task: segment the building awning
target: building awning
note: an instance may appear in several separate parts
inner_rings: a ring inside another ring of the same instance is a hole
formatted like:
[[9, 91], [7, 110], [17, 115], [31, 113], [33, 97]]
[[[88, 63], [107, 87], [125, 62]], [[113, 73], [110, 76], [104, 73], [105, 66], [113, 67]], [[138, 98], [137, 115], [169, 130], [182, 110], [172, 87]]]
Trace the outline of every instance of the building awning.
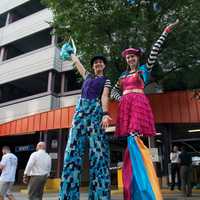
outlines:
[[158, 94], [154, 94], [147, 96], [149, 97], [153, 112], [156, 123], [200, 123], [200, 100], [196, 98], [195, 97], [195, 92], [191, 91], [172, 91], [174, 92], [169, 92]]
[[[159, 94], [154, 94], [148, 95], [151, 104], [155, 119], [156, 123], [200, 123], [200, 100], [195, 99], [193, 91], [176, 91], [172, 92], [168, 92]], [[71, 127], [72, 118], [75, 110], [75, 105], [70, 107], [66, 107], [53, 110], [29, 116], [2, 124], [0, 124], [0, 136], [8, 136], [17, 135], [30, 134], [37, 131], [45, 131], [54, 129], [67, 128]], [[116, 121], [117, 111], [117, 103], [111, 101], [109, 109], [113, 120], [111, 125], [115, 125]]]
[[41, 113], [29, 116], [9, 122], [0, 125], [0, 136], [19, 135], [27, 134], [32, 133], [38, 131], [46, 131], [52, 129], [68, 128], [71, 126], [72, 118], [75, 108], [74, 106], [70, 107], [69, 107], [57, 109], [46, 112]]

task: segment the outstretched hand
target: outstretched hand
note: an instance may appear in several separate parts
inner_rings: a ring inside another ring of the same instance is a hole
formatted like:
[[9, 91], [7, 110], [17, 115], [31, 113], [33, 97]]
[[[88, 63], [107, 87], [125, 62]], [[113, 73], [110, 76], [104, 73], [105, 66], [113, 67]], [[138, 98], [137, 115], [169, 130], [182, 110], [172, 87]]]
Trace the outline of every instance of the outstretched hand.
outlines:
[[67, 41], [69, 42], [65, 42], [62, 47], [60, 53], [60, 57], [63, 61], [68, 60], [69, 60], [72, 54], [75, 54], [76, 56], [76, 48], [74, 40], [70, 37], [71, 38]]
[[69, 59], [72, 53], [73, 55], [74, 51], [74, 50], [70, 43], [66, 42], [66, 44], [65, 42], [61, 49], [60, 54], [60, 58], [64, 61]]
[[179, 22], [179, 19], [178, 19], [173, 23], [170, 24], [163, 30], [169, 33], [170, 32], [174, 29]]
[[101, 123], [102, 128], [105, 128], [103, 129], [108, 128], [109, 125], [112, 120], [112, 118], [108, 115], [104, 115], [106, 116], [103, 116]]

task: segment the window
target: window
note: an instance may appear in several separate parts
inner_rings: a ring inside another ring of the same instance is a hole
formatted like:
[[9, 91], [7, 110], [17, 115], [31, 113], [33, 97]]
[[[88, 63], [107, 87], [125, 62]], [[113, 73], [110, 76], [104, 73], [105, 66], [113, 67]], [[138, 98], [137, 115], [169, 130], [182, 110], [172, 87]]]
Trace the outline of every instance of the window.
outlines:
[[65, 79], [64, 88], [64, 92], [67, 92], [75, 90], [81, 89], [82, 83], [83, 81], [81, 76], [74, 70], [70, 70], [70, 71], [65, 72]]
[[42, 93], [47, 91], [48, 77], [48, 72], [43, 72], [45, 73], [35, 74], [35, 75], [24, 78], [14, 81], [4, 84], [0, 86], [0, 103], [4, 103], [8, 101], [14, 100], [30, 96], [37, 94]]
[[55, 72], [55, 81], [54, 85], [53, 92], [58, 94], [59, 93], [61, 92], [61, 73]]
[[9, 10], [10, 15], [10, 19], [9, 23], [12, 23], [23, 18], [39, 11], [45, 8], [40, 2], [41, 1], [35, 0], [31, 0], [26, 3], [19, 6], [10, 11]]
[[4, 60], [7, 60], [21, 55], [35, 50], [49, 45], [51, 44], [51, 40], [50, 29], [46, 29], [48, 30], [44, 30], [29, 36], [16, 41], [9, 44], [5, 46]]
[[0, 28], [4, 26], [5, 26], [6, 22], [7, 15], [6, 14], [2, 14], [1, 16], [0, 14]]

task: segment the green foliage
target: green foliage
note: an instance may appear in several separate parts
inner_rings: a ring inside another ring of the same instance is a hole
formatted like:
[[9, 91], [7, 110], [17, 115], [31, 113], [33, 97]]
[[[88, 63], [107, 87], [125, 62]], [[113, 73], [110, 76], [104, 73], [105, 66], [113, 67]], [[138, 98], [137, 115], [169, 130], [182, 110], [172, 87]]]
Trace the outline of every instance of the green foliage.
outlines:
[[[148, 1], [140, 0], [138, 6], [129, 6], [126, 0], [47, 0], [42, 0], [42, 2], [52, 9], [55, 17], [52, 25], [55, 29], [57, 35], [66, 41], [71, 35], [75, 41], [77, 46], [78, 54], [84, 54], [81, 58], [83, 63], [89, 63], [90, 58], [94, 55], [100, 53], [105, 55], [109, 60], [108, 76], [114, 81], [118, 76], [121, 71], [125, 69], [126, 65], [121, 56], [122, 50], [128, 47], [142, 47], [145, 51], [144, 62], [148, 54], [153, 43], [159, 36], [166, 25], [174, 21], [179, 17], [180, 23], [176, 30], [169, 35], [159, 58], [159, 62], [153, 72], [158, 82], [161, 82], [166, 90], [177, 89], [186, 89], [199, 87], [200, 61], [199, 62], [200, 55], [199, 51], [200, 47], [199, 37], [200, 27], [199, 21], [200, 17], [200, 0], [156, 0]], [[159, 3], [161, 11], [154, 11], [153, 7], [154, 3]]]

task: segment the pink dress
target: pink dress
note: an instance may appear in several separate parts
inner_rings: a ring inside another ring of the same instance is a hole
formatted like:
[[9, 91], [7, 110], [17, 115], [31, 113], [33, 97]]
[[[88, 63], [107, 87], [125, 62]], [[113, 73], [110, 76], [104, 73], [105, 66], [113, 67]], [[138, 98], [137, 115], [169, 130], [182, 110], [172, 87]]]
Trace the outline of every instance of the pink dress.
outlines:
[[[133, 93], [126, 94], [121, 97], [119, 104], [117, 121], [116, 126], [116, 135], [119, 136], [126, 136], [130, 135], [131, 132], [137, 132], [145, 136], [154, 136], [156, 132], [155, 128], [154, 119], [150, 105], [148, 99], [144, 93], [137, 93], [131, 92]], [[139, 72], [137, 72], [131, 75], [127, 76], [126, 76], [120, 79], [120, 84], [122, 91], [134, 89], [144, 89], [144, 83], [140, 76]]]

